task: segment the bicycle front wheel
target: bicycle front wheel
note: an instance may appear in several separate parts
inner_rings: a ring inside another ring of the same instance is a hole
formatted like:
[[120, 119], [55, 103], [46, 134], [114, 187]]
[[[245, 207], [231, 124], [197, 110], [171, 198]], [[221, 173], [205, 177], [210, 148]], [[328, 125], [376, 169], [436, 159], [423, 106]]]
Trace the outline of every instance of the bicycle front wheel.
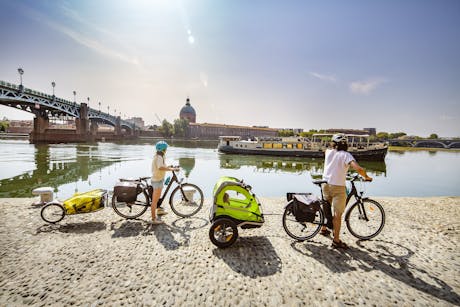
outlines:
[[304, 241], [312, 238], [319, 232], [324, 220], [324, 216], [322, 210], [318, 210], [313, 221], [311, 222], [298, 222], [295, 217], [293, 213], [292, 204], [286, 206], [282, 219], [283, 227], [287, 234], [292, 238], [298, 241]]
[[185, 183], [175, 188], [170, 197], [170, 205], [173, 212], [177, 215], [181, 217], [188, 217], [192, 216], [198, 212], [203, 206], [204, 198], [202, 190], [197, 186], [193, 184], [189, 183]]
[[150, 206], [150, 199], [145, 192], [138, 194], [134, 202], [130, 203], [118, 200], [116, 195], [113, 196], [112, 201], [112, 207], [117, 214], [127, 219], [133, 219], [138, 217], [145, 213]]
[[364, 199], [357, 202], [352, 205], [345, 218], [346, 224], [348, 229], [352, 235], [361, 240], [367, 240], [375, 237], [382, 231], [385, 221], [385, 213], [383, 207], [376, 201], [369, 199]]

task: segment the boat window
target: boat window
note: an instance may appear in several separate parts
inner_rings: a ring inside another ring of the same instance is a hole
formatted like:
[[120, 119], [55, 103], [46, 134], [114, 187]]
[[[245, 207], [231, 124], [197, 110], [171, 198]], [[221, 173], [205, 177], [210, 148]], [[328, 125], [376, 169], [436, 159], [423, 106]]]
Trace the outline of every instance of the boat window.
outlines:
[[273, 144], [271, 143], [264, 143], [263, 146], [263, 148], [268, 148], [266, 149], [270, 148], [273, 148]]
[[297, 144], [297, 149], [303, 149], [303, 145], [300, 143]]
[[293, 144], [287, 144], [287, 148], [290, 149], [294, 148], [293, 147]]
[[275, 143], [274, 145], [273, 143], [273, 148], [278, 149], [282, 149], [283, 148], [283, 144], [279, 143]]
[[226, 144], [228, 147], [229, 145], [229, 141], [227, 139]]

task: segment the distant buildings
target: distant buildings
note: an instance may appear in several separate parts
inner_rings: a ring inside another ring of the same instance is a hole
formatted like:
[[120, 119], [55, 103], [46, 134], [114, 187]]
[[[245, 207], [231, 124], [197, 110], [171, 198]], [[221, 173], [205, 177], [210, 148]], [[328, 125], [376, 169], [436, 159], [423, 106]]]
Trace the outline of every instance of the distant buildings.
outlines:
[[16, 133], [29, 134], [33, 129], [33, 121], [31, 120], [8, 120], [9, 124], [7, 130], [8, 133]]
[[133, 117], [126, 120], [127, 121], [136, 125], [136, 127], [140, 128], [141, 130], [145, 128], [145, 124], [143, 119], [140, 117]]
[[376, 128], [363, 128], [363, 130], [351, 129], [328, 129], [324, 131], [327, 133], [343, 133], [347, 134], [366, 135], [364, 134], [375, 135], [376, 133]]
[[180, 111], [179, 118], [182, 119], [187, 119], [189, 123], [196, 123], [196, 112], [190, 103], [190, 100], [187, 96], [185, 107], [184, 105]]
[[271, 136], [278, 136], [278, 129], [268, 128], [269, 127], [245, 126], [208, 123], [196, 123], [196, 111], [191, 105], [189, 97], [188, 99], [187, 97], [185, 106], [182, 107], [179, 114], [180, 119], [186, 119], [190, 122], [186, 133], [186, 137], [189, 138], [216, 139], [220, 136], [237, 136], [248, 137]]

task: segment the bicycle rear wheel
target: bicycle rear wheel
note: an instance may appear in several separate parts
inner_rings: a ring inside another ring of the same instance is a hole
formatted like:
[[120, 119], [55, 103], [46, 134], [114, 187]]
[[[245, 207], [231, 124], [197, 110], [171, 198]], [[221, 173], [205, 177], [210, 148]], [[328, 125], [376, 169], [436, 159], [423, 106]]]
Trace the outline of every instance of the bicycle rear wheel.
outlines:
[[133, 219], [138, 217], [145, 213], [150, 206], [150, 199], [146, 193], [142, 192], [143, 193], [138, 194], [135, 202], [131, 203], [124, 202], [118, 201], [116, 195], [113, 196], [112, 201], [112, 207], [117, 214], [127, 219]]
[[65, 210], [64, 210], [63, 206], [57, 203], [48, 203], [48, 204], [44, 206], [41, 210], [41, 216], [43, 220], [49, 223], [56, 223], [60, 221], [64, 218], [65, 214]]
[[192, 216], [198, 212], [203, 206], [204, 198], [202, 190], [197, 186], [193, 184], [189, 183], [185, 183], [175, 188], [170, 197], [170, 205], [173, 212], [177, 215], [181, 217], [188, 217]]
[[316, 213], [315, 218], [312, 222], [298, 222], [295, 217], [292, 210], [292, 203], [286, 206], [282, 219], [283, 227], [287, 234], [292, 238], [298, 241], [304, 241], [312, 238], [319, 232], [324, 220], [324, 216], [322, 210], [318, 210]]
[[345, 218], [347, 227], [351, 234], [357, 238], [363, 240], [367, 240], [375, 237], [382, 231], [385, 221], [385, 213], [383, 207], [376, 201], [369, 199], [364, 199], [355, 203], [351, 206]]

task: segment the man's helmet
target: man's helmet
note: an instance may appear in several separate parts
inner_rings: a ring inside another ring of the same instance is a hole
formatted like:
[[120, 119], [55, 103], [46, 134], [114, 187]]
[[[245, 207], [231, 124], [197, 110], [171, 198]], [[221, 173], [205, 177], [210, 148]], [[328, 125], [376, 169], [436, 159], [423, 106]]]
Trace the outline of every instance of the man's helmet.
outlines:
[[164, 141], [160, 141], [156, 143], [155, 147], [157, 151], [164, 151], [168, 148], [168, 144]]
[[342, 133], [337, 134], [333, 135], [332, 140], [333, 142], [338, 143], [346, 143], [344, 144], [348, 143], [348, 139], [346, 135]]

